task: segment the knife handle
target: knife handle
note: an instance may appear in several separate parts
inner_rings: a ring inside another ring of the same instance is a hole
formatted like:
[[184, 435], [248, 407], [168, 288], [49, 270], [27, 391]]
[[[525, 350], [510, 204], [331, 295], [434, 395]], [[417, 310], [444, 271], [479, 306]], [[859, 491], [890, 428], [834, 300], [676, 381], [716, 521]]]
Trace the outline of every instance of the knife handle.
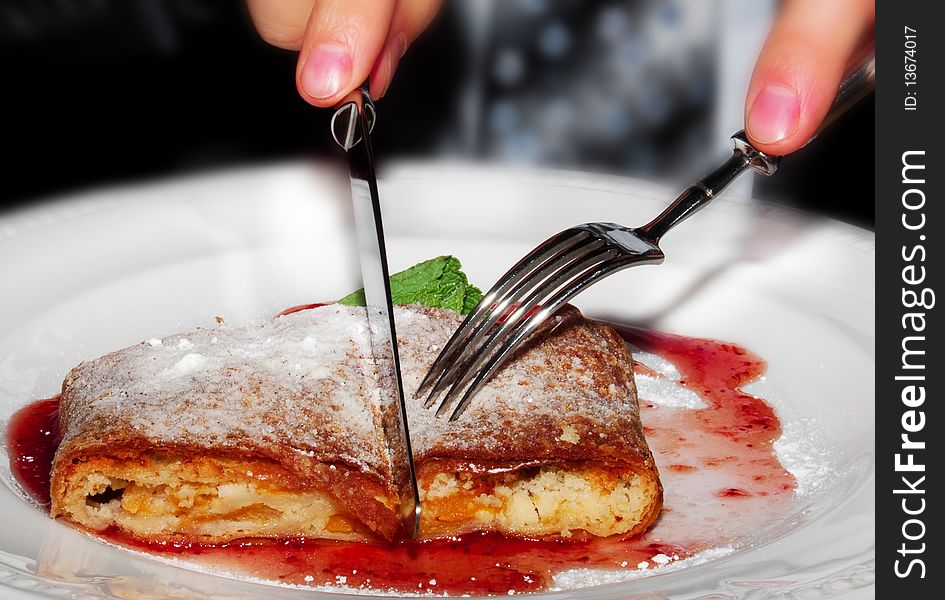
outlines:
[[369, 81], [365, 81], [362, 85], [352, 91], [337, 104], [331, 120], [331, 128], [333, 137], [338, 145], [347, 151], [359, 143], [362, 138], [359, 125], [359, 113], [363, 110], [369, 133], [373, 131], [376, 118], [376, 110], [372, 99], [368, 91]]

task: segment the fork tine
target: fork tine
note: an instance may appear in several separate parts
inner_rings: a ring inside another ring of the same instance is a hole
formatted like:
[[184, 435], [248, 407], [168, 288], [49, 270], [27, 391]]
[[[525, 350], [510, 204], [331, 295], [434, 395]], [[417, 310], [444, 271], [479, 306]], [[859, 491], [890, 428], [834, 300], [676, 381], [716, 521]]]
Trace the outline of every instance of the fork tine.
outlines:
[[[473, 331], [464, 337], [461, 348], [478, 346], [480, 341], [492, 331], [495, 327], [512, 319], [515, 311], [506, 307], [514, 307], [516, 303], [538, 284], [543, 282], [563, 265], [569, 264], [601, 248], [604, 244], [603, 240], [595, 239], [588, 242], [584, 237], [579, 237], [573, 244], [548, 257], [540, 267], [532, 271], [529, 276], [514, 284], [510, 284], [501, 297], [495, 304], [491, 313], [477, 324]], [[460, 351], [456, 360], [444, 367], [442, 373], [429, 393], [425, 406], [429, 408], [444, 389], [450, 386], [450, 382], [456, 380], [456, 375], [465, 372], [476, 357], [475, 353]]]
[[[517, 348], [528, 338], [531, 333], [562, 306], [588, 286], [612, 274], [635, 264], [650, 261], [640, 256], [617, 256], [584, 270], [575, 278], [567, 278], [572, 281], [544, 303], [539, 311], [535, 312], [531, 317], [517, 324], [509, 339], [491, 355], [488, 361], [479, 371], [472, 380], [449, 419], [451, 421], [457, 420], [467, 408], [475, 394], [480, 390], [514, 353]], [[452, 394], [456, 387], [450, 390]]]
[[[433, 382], [439, 380], [457, 353], [467, 345], [467, 339], [476, 333], [475, 327], [491, 313], [505, 310], [505, 305], [496, 308], [496, 299], [505, 294], [507, 289], [525, 279], [535, 268], [539, 267], [562, 248], [569, 248], [577, 244], [590, 234], [575, 227], [558, 233], [539, 245], [511, 268], [487, 293], [466, 318], [441, 351], [422, 381], [414, 395], [419, 398]], [[429, 397], [425, 405], [428, 409], [432, 402]]]
[[488, 361], [496, 349], [500, 349], [504, 347], [508, 339], [518, 328], [522, 322], [529, 321], [539, 313], [539, 321], [546, 317], [544, 310], [535, 311], [536, 307], [565, 282], [589, 268], [614, 257], [618, 250], [612, 247], [606, 247], [585, 255], [578, 260], [558, 265], [558, 270], [532, 291], [506, 319], [486, 336], [484, 341], [478, 342], [466, 353], [473, 357], [459, 375], [450, 382], [448, 391], [444, 394], [437, 412], [437, 416], [443, 416], [461, 396], [463, 391], [480, 372], [484, 363]]
[[492, 348], [501, 348], [508, 337], [516, 330], [516, 326], [545, 298], [576, 275], [606, 260], [613, 258], [619, 249], [609, 246], [602, 247], [598, 246], [584, 253], [583, 257], [553, 264], [556, 272], [543, 281], [522, 300], [519, 305], [501, 324], [486, 335], [480, 336], [486, 338], [481, 344], [477, 343], [469, 353], [473, 358], [465, 365], [459, 377], [449, 382], [449, 389], [442, 399], [435, 415], [442, 416], [449, 409], [469, 382], [475, 377], [482, 365], [492, 354], [485, 349]]

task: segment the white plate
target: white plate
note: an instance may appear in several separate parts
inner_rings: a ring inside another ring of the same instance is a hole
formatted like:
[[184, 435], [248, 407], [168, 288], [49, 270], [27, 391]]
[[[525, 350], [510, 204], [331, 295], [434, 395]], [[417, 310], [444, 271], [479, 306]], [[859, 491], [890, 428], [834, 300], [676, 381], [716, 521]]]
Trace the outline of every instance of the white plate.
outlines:
[[[636, 268], [608, 279], [579, 297], [576, 303], [588, 314], [650, 322], [655, 328], [742, 343], [769, 361], [768, 376], [757, 387], [777, 408], [787, 430], [802, 431], [817, 447], [821, 484], [800, 499], [789, 513], [772, 516], [773, 527], [745, 548], [704, 564], [621, 583], [547, 595], [552, 598], [627, 598], [638, 593], [649, 598], [865, 598], [873, 596], [873, 404], [874, 344], [873, 234], [860, 229], [747, 200], [723, 198], [666, 236], [664, 266]], [[4, 291], [0, 327], [0, 423], [30, 400], [55, 395], [65, 374], [76, 363], [145, 339], [212, 324], [217, 314], [234, 324], [263, 320], [290, 305], [335, 298], [359, 285], [343, 207], [345, 181], [308, 166], [288, 165], [195, 177], [173, 182], [95, 192], [41, 205], [0, 218], [0, 280]], [[403, 165], [381, 182], [392, 269], [447, 252], [461, 258], [472, 280], [488, 286], [512, 262], [551, 233], [580, 222], [600, 220], [639, 225], [661, 211], [673, 192], [628, 179], [549, 171], [503, 171], [479, 167]], [[104, 545], [45, 517], [18, 494], [4, 455], [0, 471], [0, 596], [146, 597], [296, 597], [298, 591], [203, 574]]]

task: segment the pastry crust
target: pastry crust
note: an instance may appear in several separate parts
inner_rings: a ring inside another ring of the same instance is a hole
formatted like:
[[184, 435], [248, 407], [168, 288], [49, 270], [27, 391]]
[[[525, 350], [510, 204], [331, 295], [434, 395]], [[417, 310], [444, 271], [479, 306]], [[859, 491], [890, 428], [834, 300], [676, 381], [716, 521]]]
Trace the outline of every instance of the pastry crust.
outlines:
[[[199, 331], [146, 342], [76, 366], [63, 383], [60, 418], [63, 439], [52, 468], [52, 513], [97, 532], [115, 526], [144, 539], [220, 542], [245, 537], [318, 537], [349, 540], [392, 539], [399, 535], [398, 500], [383, 432], [383, 417], [390, 398], [378, 385], [363, 309], [332, 305], [291, 314], [261, 325]], [[640, 423], [630, 355], [623, 341], [610, 328], [585, 320], [573, 306], [560, 311], [478, 395], [460, 421], [438, 420], [412, 395], [427, 368], [462, 318], [452, 312], [416, 306], [395, 308], [411, 434], [423, 503], [422, 536], [438, 536], [485, 530], [517, 535], [571, 535], [576, 529], [596, 536], [640, 533], [656, 519], [662, 503], [662, 487]]]

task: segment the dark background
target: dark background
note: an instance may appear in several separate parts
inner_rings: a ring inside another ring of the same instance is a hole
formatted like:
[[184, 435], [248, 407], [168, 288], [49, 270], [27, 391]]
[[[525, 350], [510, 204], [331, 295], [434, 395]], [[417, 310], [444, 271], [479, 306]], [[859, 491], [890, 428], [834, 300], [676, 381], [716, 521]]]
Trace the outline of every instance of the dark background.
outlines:
[[[299, 98], [294, 87], [295, 54], [267, 46], [255, 34], [242, 2], [201, 0], [0, 0], [0, 46], [3, 164], [0, 211], [90, 186], [294, 157], [336, 154], [328, 133], [328, 111], [311, 108]], [[486, 35], [478, 51], [471, 49], [469, 0], [447, 3], [436, 23], [405, 55], [389, 93], [379, 104], [384, 126], [376, 131], [376, 147], [383, 158], [453, 158], [534, 164], [663, 179], [690, 173], [716, 155], [709, 152], [715, 81], [713, 31], [686, 20], [696, 4], [670, 0], [558, 2], [512, 1], [497, 3], [484, 23]], [[873, 102], [871, 97], [807, 148], [785, 160], [778, 176], [757, 183], [754, 195], [873, 227]], [[672, 56], [680, 64], [672, 73], [662, 67], [668, 58], [652, 51], [652, 36], [678, 36]], [[471, 97], [478, 117], [471, 125], [463, 111]]]

